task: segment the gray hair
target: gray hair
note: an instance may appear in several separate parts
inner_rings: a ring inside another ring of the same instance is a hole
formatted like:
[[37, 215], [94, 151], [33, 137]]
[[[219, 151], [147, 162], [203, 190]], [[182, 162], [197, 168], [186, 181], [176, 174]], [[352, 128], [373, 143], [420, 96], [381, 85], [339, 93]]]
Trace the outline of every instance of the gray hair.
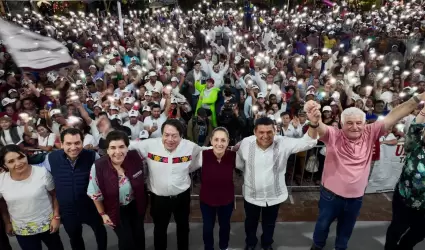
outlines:
[[366, 119], [366, 114], [360, 109], [355, 107], [351, 107], [346, 109], [341, 113], [341, 125], [344, 125], [345, 123], [345, 117], [350, 116], [361, 116], [362, 118], [362, 122], [365, 123]]

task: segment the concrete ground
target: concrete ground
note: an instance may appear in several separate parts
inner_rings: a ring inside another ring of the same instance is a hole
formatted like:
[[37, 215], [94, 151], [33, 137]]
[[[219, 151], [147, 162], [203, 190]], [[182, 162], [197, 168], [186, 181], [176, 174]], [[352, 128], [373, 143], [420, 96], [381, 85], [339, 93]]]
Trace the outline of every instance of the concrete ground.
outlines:
[[[309, 250], [310, 248], [315, 222], [281, 222], [276, 225], [274, 240], [274, 249], [281, 250]], [[380, 222], [360, 221], [356, 223], [356, 227], [350, 241], [348, 250], [384, 250], [383, 245], [385, 241], [385, 234], [388, 226], [388, 222]], [[232, 223], [232, 226], [229, 249], [243, 249], [245, 236], [243, 223], [242, 222]], [[202, 223], [191, 223], [191, 230], [190, 234], [191, 250], [203, 250], [202, 231]], [[89, 227], [84, 227], [84, 237], [87, 250], [96, 250], [96, 245], [93, 233]], [[153, 250], [153, 224], [145, 223], [146, 239], [146, 249]], [[172, 250], [176, 249], [175, 223], [169, 225], [168, 244], [168, 249]], [[117, 239], [113, 231], [108, 228], [108, 250], [118, 250], [117, 243]], [[331, 250], [335, 239], [335, 225], [332, 226], [326, 250]], [[70, 250], [68, 238], [62, 227], [61, 232], [62, 241], [64, 242], [66, 250]], [[12, 244], [14, 250], [20, 249], [15, 238], [11, 238]], [[423, 242], [416, 246], [415, 250], [425, 249], [425, 243]], [[215, 233], [216, 246], [218, 249], [218, 224]], [[259, 226], [258, 235], [260, 235], [261, 230]]]

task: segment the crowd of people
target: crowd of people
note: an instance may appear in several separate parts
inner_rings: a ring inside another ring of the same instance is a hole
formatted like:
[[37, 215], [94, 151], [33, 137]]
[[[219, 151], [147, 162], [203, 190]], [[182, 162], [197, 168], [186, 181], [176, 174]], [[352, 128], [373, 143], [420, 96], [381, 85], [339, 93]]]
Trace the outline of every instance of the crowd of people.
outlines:
[[[416, 2], [390, 5], [364, 12], [354, 11], [343, 2], [318, 8], [299, 6], [294, 10], [278, 9], [263, 12], [248, 2], [241, 8], [219, 8], [203, 2], [195, 9], [183, 12], [179, 9], [130, 10], [121, 22], [117, 16], [78, 12], [62, 16], [43, 16], [35, 11], [6, 16], [9, 21], [41, 35], [55, 39], [68, 49], [73, 61], [69, 66], [47, 71], [23, 71], [14, 61], [2, 40], [0, 56], [1, 101], [0, 126], [0, 190], [2, 218], [0, 222], [0, 249], [11, 249], [6, 234], [15, 235], [22, 250], [41, 250], [41, 241], [51, 250], [64, 249], [58, 231], [62, 223], [74, 250], [83, 250], [82, 223], [93, 229], [99, 250], [107, 248], [106, 225], [113, 228], [119, 239], [119, 249], [144, 249], [144, 219], [148, 202], [154, 225], [154, 245], [157, 250], [167, 249], [167, 229], [172, 213], [177, 225], [177, 249], [189, 249], [190, 173], [197, 172], [202, 180], [200, 194], [205, 249], [214, 249], [213, 229], [217, 215], [220, 227], [219, 249], [229, 248], [230, 222], [234, 200], [233, 170], [237, 168], [243, 179], [246, 249], [251, 250], [259, 243], [256, 235], [260, 214], [262, 226], [261, 248], [272, 249], [274, 228], [280, 205], [289, 197], [285, 180], [288, 160], [299, 154], [317, 155], [316, 183], [321, 186], [318, 217], [311, 249], [324, 249], [332, 221], [338, 221], [335, 249], [346, 249], [360, 210], [371, 167], [372, 156], [380, 144], [394, 145], [403, 140], [407, 154], [405, 166], [394, 193], [392, 222], [387, 233], [386, 250], [399, 249], [408, 250], [424, 239], [425, 233], [421, 228], [425, 219], [425, 176], [422, 128], [425, 123], [425, 87], [424, 6]], [[316, 144], [323, 144], [319, 154], [314, 153]]]

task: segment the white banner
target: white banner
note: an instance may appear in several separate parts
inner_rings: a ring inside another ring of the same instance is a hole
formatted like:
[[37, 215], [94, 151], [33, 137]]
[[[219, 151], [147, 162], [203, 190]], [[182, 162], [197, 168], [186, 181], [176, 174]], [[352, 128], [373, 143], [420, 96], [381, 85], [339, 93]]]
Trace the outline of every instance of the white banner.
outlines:
[[60, 42], [49, 37], [45, 37], [30, 31], [29, 30], [0, 19], [0, 36], [7, 49], [7, 52], [10, 53], [18, 67], [19, 67], [26, 71], [39, 71], [43, 70], [47, 71], [53, 69], [67, 66], [72, 64], [72, 59], [68, 53], [68, 49], [62, 44]]
[[368, 186], [365, 193], [373, 193], [388, 192], [393, 191], [396, 184], [401, 174], [402, 168], [404, 164], [405, 158], [404, 145], [402, 144], [393, 146], [385, 145], [380, 145], [380, 160], [375, 162], [372, 167], [373, 169], [369, 181]]

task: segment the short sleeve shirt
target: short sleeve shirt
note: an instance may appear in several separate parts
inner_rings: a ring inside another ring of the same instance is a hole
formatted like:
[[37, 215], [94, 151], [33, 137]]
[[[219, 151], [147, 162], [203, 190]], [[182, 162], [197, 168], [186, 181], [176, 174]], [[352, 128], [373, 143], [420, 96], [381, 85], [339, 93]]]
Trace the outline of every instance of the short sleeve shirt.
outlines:
[[374, 143], [385, 133], [385, 125], [383, 121], [379, 121], [372, 124], [366, 125], [362, 135], [356, 140], [351, 140], [346, 137], [342, 130], [328, 126], [326, 134], [320, 139], [326, 146], [326, 155], [322, 180], [322, 185], [336, 194], [346, 198], [353, 198], [362, 197], [368, 182], [369, 175]]

